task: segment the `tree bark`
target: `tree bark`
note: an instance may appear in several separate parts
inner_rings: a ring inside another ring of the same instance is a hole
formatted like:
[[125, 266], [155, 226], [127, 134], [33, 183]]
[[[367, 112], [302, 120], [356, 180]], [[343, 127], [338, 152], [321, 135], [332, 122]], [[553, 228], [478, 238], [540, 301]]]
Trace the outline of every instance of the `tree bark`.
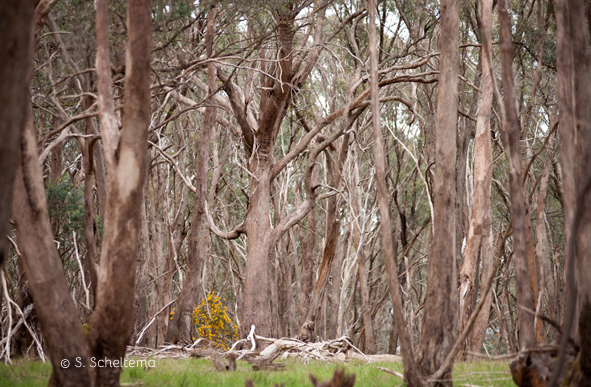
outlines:
[[[40, 323], [47, 349], [53, 368], [49, 384], [53, 386], [76, 386], [85, 385], [92, 386], [92, 374], [94, 370], [89, 366], [90, 347], [79, 320], [77, 311], [69, 292], [60, 258], [55, 245], [50, 223], [41, 167], [38, 161], [34, 124], [31, 107], [28, 108], [25, 117], [26, 121], [17, 169], [13, 207], [13, 215], [16, 222], [17, 236], [25, 270], [35, 305], [37, 317]], [[76, 358], [80, 358], [84, 367], [76, 367]], [[63, 359], [69, 361], [69, 367], [64, 367]]]
[[590, 55], [588, 51], [589, 33], [585, 16], [585, 3], [580, 0], [569, 0], [568, 5], [572, 51], [573, 84], [575, 136], [574, 149], [576, 157], [575, 162], [575, 192], [577, 200], [582, 206], [576, 210], [580, 220], [578, 232], [576, 236], [576, 280], [579, 296], [578, 300], [580, 312], [578, 323], [578, 330], [580, 337], [580, 369], [575, 375], [573, 384], [580, 386], [591, 386], [591, 265], [589, 264], [591, 232], [591, 195], [588, 191], [591, 180], [591, 73]]
[[[310, 302], [312, 298], [312, 294], [314, 287], [315, 262], [314, 251], [316, 243], [317, 220], [316, 207], [315, 205], [308, 215], [307, 234], [305, 238], [301, 244], [302, 252], [301, 279], [301, 287], [302, 291], [299, 295], [299, 326], [305, 325], [309, 327], [308, 316], [308, 312], [311, 307]], [[314, 185], [318, 184], [319, 174], [319, 166], [315, 166], [313, 171], [312, 184]], [[298, 336], [305, 341], [313, 340], [312, 332], [306, 332], [302, 331]], [[312, 321], [312, 328], [316, 321]]]
[[545, 212], [547, 191], [551, 165], [553, 156], [554, 136], [552, 133], [547, 145], [546, 156], [540, 178], [540, 185], [538, 195], [536, 214], [536, 255], [538, 262], [540, 281], [540, 288], [545, 292], [548, 312], [548, 316], [558, 322], [558, 311], [557, 296], [553, 276], [552, 251], [550, 250], [546, 225], [547, 221]]
[[533, 310], [532, 290], [529, 279], [527, 258], [525, 214], [523, 184], [519, 145], [519, 123], [515, 100], [515, 91], [512, 71], [511, 26], [511, 20], [507, 10], [506, 0], [500, 0], [498, 5], [499, 9], [502, 71], [504, 98], [503, 103], [505, 112], [504, 117], [502, 136], [509, 168], [511, 203], [511, 219], [513, 231], [513, 246], [516, 275], [516, 294], [518, 307], [517, 311], [518, 315], [520, 352], [536, 345], [535, 331], [533, 323], [533, 315], [526, 310]]
[[[127, 25], [128, 39], [126, 58], [126, 70], [122, 129], [115, 142], [104, 141], [107, 137], [115, 134], [102, 132], [109, 175], [103, 246], [97, 291], [97, 305], [90, 321], [90, 338], [95, 358], [117, 360], [125, 356], [125, 350], [131, 334], [134, 315], [133, 307], [141, 207], [147, 153], [147, 135], [150, 118], [151, 6], [149, 1], [129, 0], [128, 5]], [[122, 368], [116, 367], [96, 368], [96, 386], [118, 386]], [[99, 89], [99, 109], [106, 113], [108, 121], [114, 118], [104, 106], [114, 102], [109, 97], [111, 84]], [[97, 35], [101, 27], [99, 23], [108, 15], [108, 5], [97, 0]], [[100, 84], [110, 78], [110, 66], [100, 66], [97, 62], [97, 74]], [[99, 49], [107, 49], [103, 55], [108, 58], [108, 33], [100, 39], [96, 36]], [[105, 104], [101, 106], [100, 98], [106, 99]], [[106, 131], [114, 129], [108, 126]]]
[[[459, 31], [459, 3], [452, 0], [442, 0], [441, 5], [441, 33], [440, 38], [441, 56], [436, 128], [436, 171], [434, 183], [434, 200], [433, 239], [430, 253], [424, 316], [418, 352], [418, 362], [424, 375], [429, 375], [437, 371], [454, 344], [456, 334], [457, 288], [457, 270], [455, 256], [455, 171], [458, 91]], [[451, 369], [443, 378], [451, 381]], [[439, 385], [451, 385], [451, 382], [441, 381]]]
[[[574, 218], [575, 190], [575, 138], [573, 88], [572, 51], [569, 26], [568, 0], [556, 0], [557, 68], [557, 83], [559, 106], [559, 118], [560, 154], [562, 177], [564, 222], [565, 246], [564, 257], [570, 256], [571, 239], [574, 237], [571, 231]], [[564, 299], [571, 298], [565, 278], [563, 278]]]
[[[134, 325], [131, 340], [132, 345], [136, 345], [137, 337], [147, 320], [148, 306], [148, 293], [149, 289], [148, 285], [149, 277], [150, 251], [148, 220], [147, 221], [145, 195], [148, 188], [147, 184], [144, 184], [144, 194], [142, 198], [140, 221], [139, 249], [137, 257], [137, 270], [135, 287], [134, 308]], [[146, 338], [138, 344], [145, 347]]]
[[341, 282], [341, 270], [343, 262], [348, 251], [347, 248], [350, 232], [347, 228], [343, 235], [339, 238], [335, 259], [333, 262], [332, 275], [332, 283], [330, 299], [331, 308], [329, 329], [328, 334], [328, 339], [337, 338], [339, 309], [340, 304]]
[[8, 240], [4, 237], [9, 231], [9, 219], [14, 188], [14, 182], [18, 160], [18, 151], [30, 101], [30, 92], [27, 87], [30, 81], [33, 59], [34, 42], [33, 27], [36, 0], [25, 0], [3, 1], [0, 7], [0, 57], [4, 59], [0, 63], [0, 81], [3, 86], [3, 91], [0, 96], [0, 237], [0, 271], [3, 267], [8, 248]]
[[[485, 267], [491, 267], [493, 257], [491, 211], [492, 154], [490, 119], [492, 109], [493, 93], [493, 87], [489, 65], [485, 57], [484, 50], [481, 50], [482, 80], [482, 89], [476, 127], [474, 174], [474, 191], [470, 225], [460, 272], [459, 300], [460, 324], [460, 331], [464, 329], [471, 315], [476, 295], [475, 278], [477, 271], [478, 252], [481, 251], [481, 260], [483, 268], [482, 278], [488, 278], [484, 271]], [[480, 351], [488, 321], [491, 299], [491, 295], [479, 295], [490, 298], [482, 309], [473, 329], [474, 334], [470, 336], [466, 346], [469, 350], [475, 352]], [[489, 50], [492, 51], [491, 33], [492, 29], [492, 0], [484, 0], [482, 14], [483, 30], [487, 35], [487, 39], [481, 39], [482, 44], [489, 44]]]

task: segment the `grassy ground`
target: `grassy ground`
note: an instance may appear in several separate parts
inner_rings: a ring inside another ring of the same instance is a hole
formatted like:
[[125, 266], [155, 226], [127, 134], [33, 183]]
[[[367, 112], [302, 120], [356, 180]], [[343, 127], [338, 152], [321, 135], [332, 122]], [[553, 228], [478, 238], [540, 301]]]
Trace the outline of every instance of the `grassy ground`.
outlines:
[[[122, 386], [152, 386], [156, 387], [169, 386], [244, 386], [245, 379], [253, 379], [256, 387], [263, 386], [272, 386], [277, 383], [285, 382], [285, 386], [312, 386], [308, 374], [313, 373], [320, 381], [330, 379], [335, 368], [335, 364], [316, 361], [304, 364], [297, 360], [289, 359], [284, 361], [276, 360], [276, 362], [286, 362], [285, 371], [270, 372], [264, 371], [252, 371], [249, 363], [238, 361], [238, 372], [222, 373], [215, 371], [210, 360], [180, 359], [157, 359], [152, 369], [134, 368], [125, 368], [121, 378]], [[509, 371], [507, 362], [478, 361], [474, 362], [456, 363], [454, 370], [454, 386], [493, 386], [497, 387], [514, 386]], [[18, 359], [11, 365], [0, 364], [0, 387], [17, 386], [46, 386], [52, 366], [48, 363]], [[346, 368], [347, 373], [356, 373], [356, 386], [399, 386], [402, 382], [396, 377], [379, 370], [379, 366], [402, 372], [402, 365], [390, 363], [347, 363]]]

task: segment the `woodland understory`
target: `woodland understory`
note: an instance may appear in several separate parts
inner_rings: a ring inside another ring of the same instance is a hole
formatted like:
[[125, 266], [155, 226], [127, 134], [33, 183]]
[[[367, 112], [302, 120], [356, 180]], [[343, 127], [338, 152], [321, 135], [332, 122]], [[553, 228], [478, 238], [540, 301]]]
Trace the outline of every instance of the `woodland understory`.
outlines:
[[591, 123], [590, 0], [423, 0], [213, 1], [119, 0], [7, 0], [0, 3], [0, 191], [0, 359], [8, 363], [17, 356], [46, 358], [54, 366], [49, 385], [119, 386], [120, 368], [60, 367], [61, 359], [121, 358], [129, 346], [157, 349], [165, 345], [198, 345], [225, 351], [254, 330], [262, 338], [293, 338], [308, 343], [345, 338], [365, 354], [400, 354], [407, 386], [450, 386], [454, 361], [482, 358], [512, 358], [511, 373], [518, 386], [591, 386]]

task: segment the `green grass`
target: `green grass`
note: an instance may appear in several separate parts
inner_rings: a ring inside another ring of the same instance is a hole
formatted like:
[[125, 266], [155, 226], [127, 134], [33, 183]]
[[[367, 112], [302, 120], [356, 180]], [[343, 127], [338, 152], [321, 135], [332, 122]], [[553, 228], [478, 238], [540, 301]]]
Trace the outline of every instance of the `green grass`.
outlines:
[[[305, 364], [298, 360], [291, 359], [274, 361], [286, 363], [286, 370], [273, 372], [263, 371], [252, 371], [248, 363], [239, 360], [237, 372], [216, 372], [211, 361], [203, 359], [157, 359], [153, 369], [135, 368], [125, 368], [122, 374], [121, 383], [130, 385], [159, 387], [166, 386], [184, 387], [195, 386], [244, 386], [245, 379], [253, 379], [256, 386], [271, 386], [285, 382], [285, 386], [312, 386], [308, 374], [313, 373], [320, 381], [330, 379], [335, 368], [335, 364], [315, 361]], [[480, 361], [456, 363], [454, 370], [454, 386], [493, 386], [498, 387], [515, 386], [511, 378], [507, 362]], [[11, 365], [0, 364], [0, 387], [17, 386], [46, 386], [51, 370], [51, 364], [18, 359]], [[356, 373], [356, 386], [399, 386], [402, 382], [396, 377], [379, 370], [378, 366], [402, 372], [402, 365], [398, 363], [377, 363], [367, 364], [356, 362], [345, 364], [347, 373]]]

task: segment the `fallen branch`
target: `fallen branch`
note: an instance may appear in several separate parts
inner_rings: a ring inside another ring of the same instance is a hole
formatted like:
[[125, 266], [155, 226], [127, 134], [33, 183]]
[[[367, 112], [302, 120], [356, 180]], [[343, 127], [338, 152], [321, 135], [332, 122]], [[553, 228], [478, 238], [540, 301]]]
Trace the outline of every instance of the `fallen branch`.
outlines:
[[403, 374], [383, 367], [378, 367], [378, 369], [385, 372], [395, 376], [403, 380], [404, 380], [404, 376]]

